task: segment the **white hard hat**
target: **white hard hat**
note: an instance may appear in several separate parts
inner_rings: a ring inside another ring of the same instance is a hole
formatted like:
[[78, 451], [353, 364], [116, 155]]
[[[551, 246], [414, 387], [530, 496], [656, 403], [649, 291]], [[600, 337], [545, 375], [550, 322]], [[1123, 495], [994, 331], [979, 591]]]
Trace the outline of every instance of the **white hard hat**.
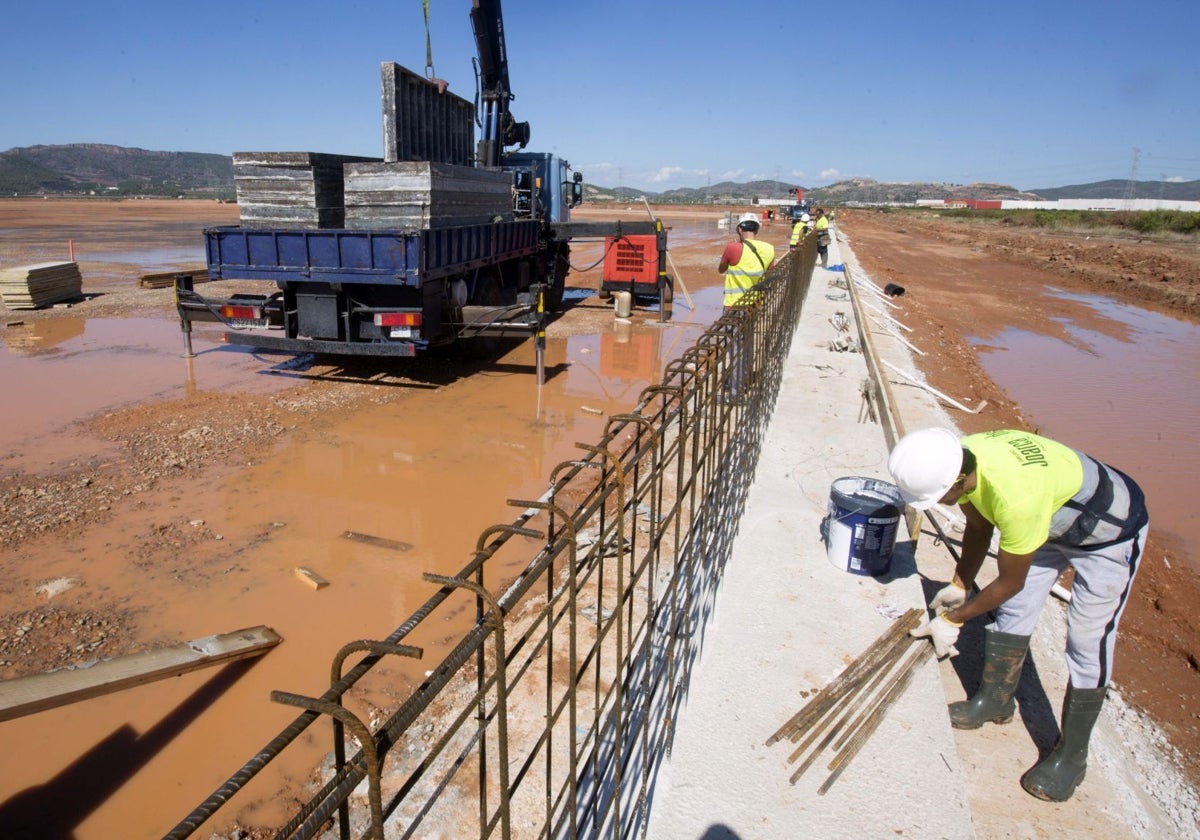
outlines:
[[808, 213], [803, 213], [800, 217], [801, 222], [806, 222], [810, 221], [810, 217]]
[[888, 469], [896, 483], [905, 502], [916, 510], [925, 510], [940, 500], [958, 479], [962, 465], [962, 448], [958, 437], [947, 429], [929, 428], [908, 433], [893, 448], [888, 461]]

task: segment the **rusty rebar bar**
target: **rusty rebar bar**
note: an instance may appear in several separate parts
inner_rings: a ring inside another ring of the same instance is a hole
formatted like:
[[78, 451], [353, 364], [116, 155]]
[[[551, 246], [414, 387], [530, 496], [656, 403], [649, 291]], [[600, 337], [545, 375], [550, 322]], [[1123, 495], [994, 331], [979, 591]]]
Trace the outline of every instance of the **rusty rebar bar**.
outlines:
[[794, 741], [809, 726], [823, 715], [863, 678], [864, 674], [872, 673], [880, 660], [885, 655], [891, 643], [902, 637], [915, 626], [923, 610], [914, 607], [903, 614], [855, 660], [843, 670], [839, 676], [825, 686], [765, 742], [768, 746], [785, 737]]
[[916, 666], [929, 657], [932, 651], [932, 645], [920, 645], [909, 657], [889, 683], [888, 688], [842, 751], [828, 766], [833, 771], [817, 791], [820, 796], [825, 794], [861, 749], [871, 735], [878, 727], [889, 708], [908, 686]]
[[835, 726], [790, 778], [790, 782], [794, 784], [839, 734], [844, 732], [840, 740], [835, 743], [835, 751], [861, 722], [863, 714], [856, 715], [863, 703], [872, 697], [893, 667], [914, 640], [911, 636], [903, 635], [890, 640], [886, 650], [877, 660], [872, 673], [864, 673], [863, 677], [838, 700], [835, 708], [821, 718], [817, 726], [810, 726], [810, 733], [803, 743], [788, 757], [788, 763], [796, 761], [811, 745], [816, 738], [834, 718], [840, 716]]

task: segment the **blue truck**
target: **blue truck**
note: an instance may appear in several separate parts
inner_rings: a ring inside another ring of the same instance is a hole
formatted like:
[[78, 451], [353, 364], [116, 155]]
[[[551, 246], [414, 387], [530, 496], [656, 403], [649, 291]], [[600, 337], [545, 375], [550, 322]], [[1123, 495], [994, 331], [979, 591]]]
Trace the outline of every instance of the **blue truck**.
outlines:
[[[192, 322], [217, 321], [227, 325], [226, 342], [286, 352], [404, 357], [486, 334], [524, 332], [541, 337], [545, 317], [561, 308], [573, 241], [604, 240], [608, 249], [633, 245], [647, 265], [627, 282], [639, 295], [657, 293], [660, 303], [670, 302], [672, 281], [666, 272], [666, 233], [660, 221], [584, 223], [570, 221], [570, 209], [583, 200], [582, 176], [556, 155], [525, 151], [530, 127], [513, 119], [500, 0], [473, 0], [471, 17], [479, 58], [477, 107], [446, 92], [443, 85], [388, 62], [383, 63], [385, 154], [383, 162], [308, 154], [299, 165], [285, 153], [234, 154], [242, 225], [204, 230], [208, 280], [272, 280], [275, 291], [248, 291], [217, 299], [199, 294], [192, 276], [176, 277], [176, 302], [189, 355]], [[241, 185], [271, 196], [282, 219], [308, 211], [303, 224], [272, 224]], [[311, 205], [298, 211], [292, 192], [279, 199], [281, 183]], [[603, 288], [624, 288], [623, 278], [605, 275]], [[475, 124], [480, 125], [480, 140], [470, 149]], [[280, 180], [280, 161], [292, 168]], [[451, 209], [437, 217], [439, 200]], [[297, 165], [309, 180], [296, 180]]]

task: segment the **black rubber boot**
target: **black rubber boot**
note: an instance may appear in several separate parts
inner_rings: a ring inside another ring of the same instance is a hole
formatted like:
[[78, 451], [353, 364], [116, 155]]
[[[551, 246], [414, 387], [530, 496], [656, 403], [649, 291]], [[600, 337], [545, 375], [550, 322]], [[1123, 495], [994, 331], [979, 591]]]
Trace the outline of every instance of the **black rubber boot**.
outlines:
[[949, 704], [949, 711], [952, 727], [960, 729], [975, 729], [987, 722], [1006, 724], [1012, 720], [1015, 710], [1014, 697], [1031, 637], [1004, 633], [985, 629], [985, 643], [983, 669], [980, 687], [969, 700]]
[[1071, 798], [1077, 786], [1084, 780], [1090, 737], [1103, 705], [1107, 688], [1087, 689], [1076, 689], [1068, 685], [1063, 705], [1062, 733], [1054, 750], [1021, 777], [1021, 786], [1032, 795], [1045, 801], [1064, 802]]

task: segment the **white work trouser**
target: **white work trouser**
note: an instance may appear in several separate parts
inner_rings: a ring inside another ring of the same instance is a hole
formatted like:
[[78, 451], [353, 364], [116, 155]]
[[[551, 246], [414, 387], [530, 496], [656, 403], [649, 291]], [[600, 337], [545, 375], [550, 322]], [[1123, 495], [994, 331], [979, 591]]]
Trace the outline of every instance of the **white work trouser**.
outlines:
[[1047, 543], [1035, 553], [1023, 589], [996, 609], [996, 619], [991, 628], [1000, 632], [1024, 636], [1031, 636], [1052, 587], [1067, 566], [1073, 566], [1075, 570], [1071, 601], [1068, 607], [1066, 651], [1071, 685], [1077, 688], [1088, 689], [1106, 686], [1110, 680], [1118, 625], [1142, 559], [1148, 528], [1147, 524], [1130, 540], [1099, 549], [1066, 546]]

